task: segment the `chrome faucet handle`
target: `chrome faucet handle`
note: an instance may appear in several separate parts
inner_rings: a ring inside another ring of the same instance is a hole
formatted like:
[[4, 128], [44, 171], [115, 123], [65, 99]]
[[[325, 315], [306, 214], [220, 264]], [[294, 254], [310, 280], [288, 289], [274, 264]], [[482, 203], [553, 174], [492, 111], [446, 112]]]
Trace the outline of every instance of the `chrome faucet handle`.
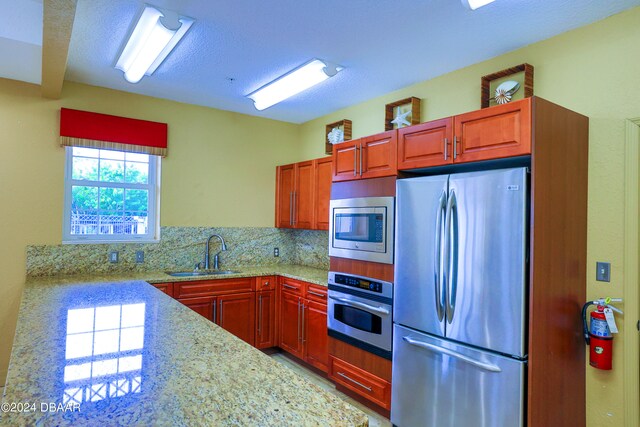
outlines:
[[200, 270], [202, 263], [203, 262], [197, 262], [194, 267], [194, 271], [196, 271]]
[[214, 270], [218, 270], [219, 268], [219, 256], [220, 252], [219, 252], [214, 255], [214, 264], [213, 268]]

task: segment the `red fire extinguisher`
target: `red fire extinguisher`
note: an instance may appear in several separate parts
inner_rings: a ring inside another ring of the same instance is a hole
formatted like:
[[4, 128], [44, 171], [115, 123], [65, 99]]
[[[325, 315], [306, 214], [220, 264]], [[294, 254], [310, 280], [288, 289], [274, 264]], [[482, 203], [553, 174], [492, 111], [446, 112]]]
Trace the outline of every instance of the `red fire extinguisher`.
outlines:
[[[583, 306], [582, 313], [584, 333], [586, 344], [590, 346], [590, 365], [596, 368], [604, 370], [612, 370], [612, 364], [613, 334], [618, 332], [613, 315], [613, 310], [623, 315], [622, 311], [616, 308], [609, 303], [614, 302], [622, 302], [622, 299], [613, 299], [608, 297], [593, 301], [589, 301]], [[590, 313], [590, 330], [587, 324], [586, 314], [589, 306], [596, 305], [596, 309]]]

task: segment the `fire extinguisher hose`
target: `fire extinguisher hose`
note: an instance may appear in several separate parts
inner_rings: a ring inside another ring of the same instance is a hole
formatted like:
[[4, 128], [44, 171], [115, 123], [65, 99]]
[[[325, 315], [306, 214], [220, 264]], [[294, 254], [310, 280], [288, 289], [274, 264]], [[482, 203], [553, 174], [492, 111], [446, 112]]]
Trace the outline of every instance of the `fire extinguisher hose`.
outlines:
[[587, 310], [590, 305], [596, 304], [592, 301], [588, 301], [590, 302], [585, 303], [582, 309], [583, 331], [584, 336], [586, 344], [590, 346], [589, 327], [588, 329], [587, 318]]

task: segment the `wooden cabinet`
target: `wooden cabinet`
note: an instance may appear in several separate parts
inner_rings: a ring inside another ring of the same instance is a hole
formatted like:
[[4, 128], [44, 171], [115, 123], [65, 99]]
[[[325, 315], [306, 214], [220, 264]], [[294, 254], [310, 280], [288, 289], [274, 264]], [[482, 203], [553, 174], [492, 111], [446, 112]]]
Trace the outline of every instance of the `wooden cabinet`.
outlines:
[[293, 293], [282, 290], [280, 300], [280, 335], [279, 346], [284, 350], [297, 357], [302, 359], [304, 357], [301, 336], [301, 301], [302, 297]]
[[531, 106], [532, 98], [527, 98], [522, 100], [511, 103], [471, 112], [454, 117], [454, 162], [467, 162], [525, 155], [529, 155], [531, 151]]
[[329, 167], [330, 157], [276, 167], [276, 227], [283, 228], [316, 229], [328, 229], [328, 217], [330, 189], [330, 179]]
[[332, 157], [326, 157], [314, 160], [314, 214], [313, 229], [320, 230], [329, 230], [329, 208], [332, 177]]
[[397, 175], [397, 131], [394, 130], [342, 143], [334, 146], [332, 180], [334, 182], [390, 176]]
[[330, 362], [329, 377], [335, 382], [360, 395], [375, 403], [385, 409], [389, 410], [391, 401], [391, 383], [380, 378], [354, 365], [348, 363], [340, 359], [330, 356]]
[[277, 346], [276, 333], [276, 277], [272, 276], [256, 277], [256, 287], [255, 338], [255, 347], [260, 349]]
[[532, 139], [531, 127], [532, 119], [532, 97], [507, 104], [492, 107], [404, 128], [398, 130], [398, 170], [405, 170], [429, 167], [526, 155], [531, 155]]
[[151, 285], [155, 287], [155, 288], [168, 295], [169, 296], [173, 297], [173, 283], [156, 283]]
[[254, 345], [255, 311], [255, 293], [250, 292], [244, 293], [236, 293], [224, 295], [217, 297], [217, 324], [229, 332], [235, 335], [249, 344]]
[[329, 358], [328, 349], [327, 318], [327, 288], [308, 284], [307, 287], [307, 297], [303, 303], [304, 328], [303, 337], [303, 345], [305, 345], [305, 354], [304, 358], [308, 363], [325, 372], [328, 371]]
[[326, 288], [308, 283], [282, 278], [280, 285], [280, 335], [279, 346], [284, 350], [326, 373], [328, 369], [328, 349]]
[[453, 141], [453, 118], [447, 118], [398, 129], [398, 170], [430, 167], [443, 165], [453, 163], [452, 147]]
[[214, 307], [216, 304], [216, 297], [196, 297], [194, 298], [181, 298], [177, 299], [177, 301], [188, 307], [197, 313], [211, 321], [214, 321]]

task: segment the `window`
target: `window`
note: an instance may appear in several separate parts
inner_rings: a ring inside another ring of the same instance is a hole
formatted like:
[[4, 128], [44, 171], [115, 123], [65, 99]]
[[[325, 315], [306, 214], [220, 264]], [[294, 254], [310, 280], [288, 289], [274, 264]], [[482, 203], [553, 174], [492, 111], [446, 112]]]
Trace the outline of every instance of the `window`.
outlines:
[[92, 242], [123, 242], [156, 241], [159, 236], [157, 228], [158, 221], [159, 156], [90, 148], [66, 147], [64, 232], [63, 243]]

